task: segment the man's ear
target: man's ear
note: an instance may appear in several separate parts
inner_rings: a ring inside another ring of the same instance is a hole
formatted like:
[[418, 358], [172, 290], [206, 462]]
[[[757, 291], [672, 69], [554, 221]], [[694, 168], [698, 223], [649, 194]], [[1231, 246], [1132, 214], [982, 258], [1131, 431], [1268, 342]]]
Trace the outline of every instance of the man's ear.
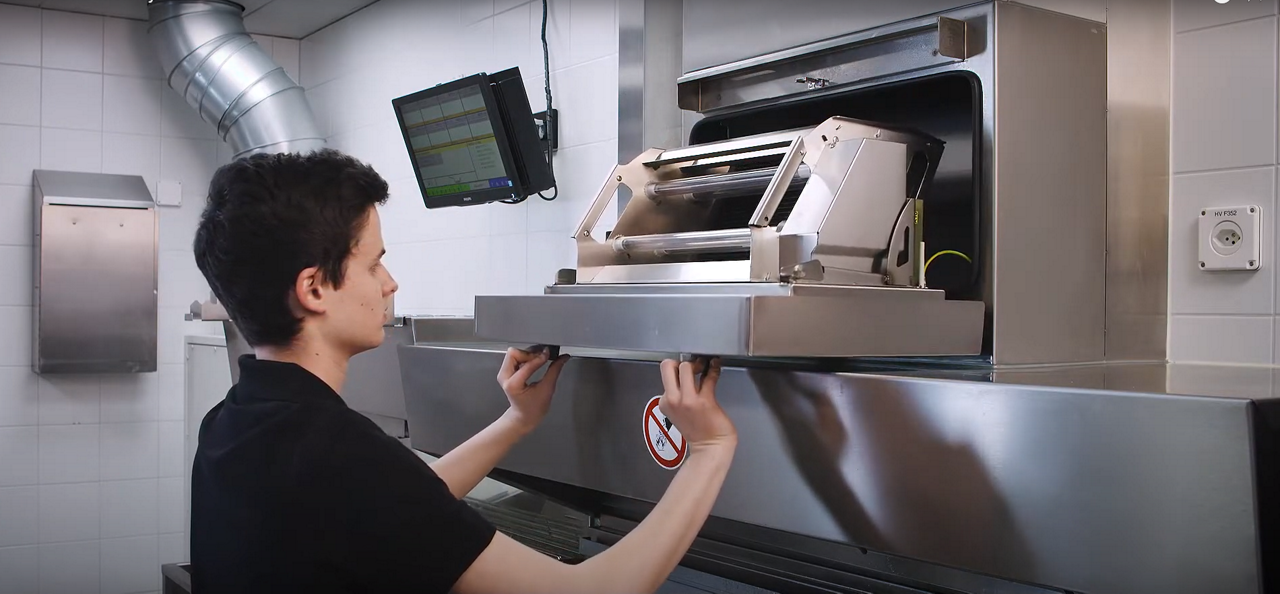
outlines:
[[301, 271], [296, 280], [294, 290], [294, 298], [302, 313], [322, 314], [326, 312], [325, 298], [327, 294], [327, 285], [323, 282], [319, 267], [310, 267]]

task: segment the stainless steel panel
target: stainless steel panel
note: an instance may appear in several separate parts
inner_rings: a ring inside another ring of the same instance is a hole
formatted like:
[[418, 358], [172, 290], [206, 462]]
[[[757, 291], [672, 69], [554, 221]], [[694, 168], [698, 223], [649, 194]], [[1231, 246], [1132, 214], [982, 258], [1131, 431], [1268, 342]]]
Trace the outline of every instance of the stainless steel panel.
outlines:
[[351, 408], [367, 415], [387, 417], [403, 420], [407, 417], [404, 406], [405, 398], [399, 372], [399, 362], [396, 353], [398, 345], [414, 344], [413, 327], [404, 324], [386, 327], [384, 342], [378, 348], [356, 355], [349, 362], [346, 382], [342, 391], [342, 397]]
[[785, 7], [771, 0], [701, 0], [685, 3], [682, 63], [684, 73], [729, 63], [907, 19], [970, 4], [972, 0], [918, 0], [887, 2], [880, 0], [810, 0], [787, 3]]
[[1101, 25], [1007, 2], [995, 2], [995, 12], [995, 101], [993, 139], [995, 166], [994, 210], [990, 219], [996, 227], [991, 246], [994, 250], [994, 360], [1006, 364], [1101, 361], [1104, 357], [1107, 190], [1107, 100], [1106, 29]]
[[[33, 369], [38, 373], [126, 373], [149, 372], [157, 370], [157, 222], [147, 187], [140, 177], [41, 171], [35, 173], [34, 208], [37, 217], [33, 268]], [[72, 206], [76, 204], [121, 204], [129, 207]], [[101, 188], [102, 194], [91, 194], [95, 187]]]
[[[618, 77], [619, 81], [618, 163], [627, 163], [652, 146], [674, 147], [683, 144], [682, 113], [672, 98], [676, 92], [675, 80], [681, 72], [680, 67], [683, 0], [629, 0], [617, 4], [619, 35]], [[624, 187], [619, 189], [617, 212], [622, 212], [630, 198], [630, 190]]]
[[1168, 244], [1171, 41], [1170, 35], [1171, 3], [1160, 0], [1140, 0], [1128, 2], [1111, 2], [1108, 8], [1108, 139], [1107, 188], [1108, 200], [1106, 298], [1106, 355], [1108, 360], [1165, 360], [1167, 340]]
[[[1069, 386], [1024, 385], [984, 374], [936, 372], [931, 379], [884, 371], [878, 374], [814, 373], [730, 366], [719, 383], [719, 400], [738, 427], [741, 445], [712, 515], [783, 533], [800, 534], [987, 575], [1078, 592], [1105, 593], [1260, 592], [1260, 571], [1251, 439], [1250, 400], [1238, 397], [1167, 396], [1164, 366], [1108, 366], [1040, 372], [1031, 382]], [[663, 390], [655, 363], [577, 357], [566, 367], [548, 418], [501, 462], [499, 468], [633, 500], [656, 502], [674, 475], [651, 461], [637, 424], [646, 401]], [[413, 447], [438, 456], [461, 443], [501, 414], [508, 405], [493, 377], [503, 355], [494, 348], [402, 347], [401, 352]], [[854, 558], [831, 557], [831, 563], [858, 563]]]
[[980, 302], [945, 301], [941, 292], [906, 288], [887, 290], [850, 287], [841, 296], [721, 294], [602, 294], [521, 296], [482, 296], [476, 298], [476, 337], [519, 344], [548, 344], [594, 348], [716, 355], [802, 357], [979, 355], [983, 307]]

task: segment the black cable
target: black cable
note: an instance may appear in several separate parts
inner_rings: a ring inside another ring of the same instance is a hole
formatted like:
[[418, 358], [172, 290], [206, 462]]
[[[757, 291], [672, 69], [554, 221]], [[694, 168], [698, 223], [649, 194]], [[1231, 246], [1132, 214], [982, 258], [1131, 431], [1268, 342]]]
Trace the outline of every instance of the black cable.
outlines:
[[[544, 84], [546, 104], [546, 109], [544, 123], [548, 141], [546, 146], [545, 155], [547, 159], [548, 166], [554, 181], [554, 171], [553, 158], [550, 141], [552, 132], [552, 94], [550, 80], [549, 57], [549, 48], [547, 39], [548, 7], [549, 0], [542, 0], [542, 12], [541, 35], [544, 63]], [[543, 200], [552, 201], [558, 197], [558, 184], [552, 187], [553, 194], [548, 198], [541, 192], [537, 193]]]

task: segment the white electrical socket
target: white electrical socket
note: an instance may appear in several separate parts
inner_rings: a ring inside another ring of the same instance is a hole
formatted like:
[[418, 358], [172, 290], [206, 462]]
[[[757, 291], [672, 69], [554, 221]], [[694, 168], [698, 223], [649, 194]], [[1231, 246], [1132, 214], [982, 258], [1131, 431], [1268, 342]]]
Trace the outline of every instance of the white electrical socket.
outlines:
[[1261, 208], [1255, 205], [1227, 207], [1207, 207], [1202, 209], [1199, 218], [1199, 269], [1211, 271], [1255, 271], [1261, 268]]

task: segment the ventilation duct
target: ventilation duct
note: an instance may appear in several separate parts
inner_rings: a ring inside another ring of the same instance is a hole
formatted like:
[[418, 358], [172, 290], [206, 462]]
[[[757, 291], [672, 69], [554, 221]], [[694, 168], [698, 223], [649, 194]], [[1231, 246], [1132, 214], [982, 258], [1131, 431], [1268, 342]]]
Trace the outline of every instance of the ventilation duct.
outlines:
[[149, 35], [170, 87], [182, 95], [190, 106], [197, 110], [203, 120], [215, 126], [220, 137], [230, 144], [237, 158], [260, 152], [308, 152], [322, 148], [325, 142], [303, 90], [268, 53], [252, 39], [244, 27], [242, 6], [226, 0], [149, 0]]

